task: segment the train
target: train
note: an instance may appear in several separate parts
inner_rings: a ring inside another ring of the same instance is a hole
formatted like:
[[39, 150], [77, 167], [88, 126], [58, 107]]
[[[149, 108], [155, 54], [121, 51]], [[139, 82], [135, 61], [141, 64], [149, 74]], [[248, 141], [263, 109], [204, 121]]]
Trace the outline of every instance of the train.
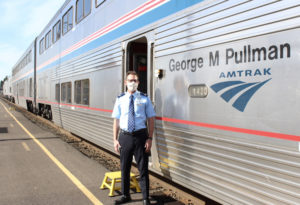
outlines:
[[147, 94], [153, 103], [156, 113], [154, 138], [150, 163], [150, 169], [164, 177], [222, 204], [300, 204], [300, 110], [299, 106], [300, 98], [299, 67], [300, 63], [300, 2], [295, 0], [118, 0], [66, 0], [51, 20], [33, 41], [12, 69], [12, 76], [9, 84], [12, 100], [18, 105], [50, 120], [57, 125], [109, 151], [113, 151], [112, 128], [113, 120], [111, 115], [116, 96], [125, 91], [124, 80], [127, 71], [134, 70], [138, 73], [140, 81], [139, 90]]

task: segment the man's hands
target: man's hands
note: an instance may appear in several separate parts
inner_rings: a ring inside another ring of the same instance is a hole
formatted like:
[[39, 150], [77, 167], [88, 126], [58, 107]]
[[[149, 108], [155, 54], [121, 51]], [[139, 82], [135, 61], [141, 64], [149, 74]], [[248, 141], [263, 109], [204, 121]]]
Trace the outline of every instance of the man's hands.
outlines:
[[152, 145], [152, 140], [153, 139], [149, 138], [146, 140], [145, 147], [146, 148], [145, 151], [146, 153], [150, 153], [150, 152]]
[[114, 142], [114, 148], [117, 153], [120, 153], [120, 149], [121, 147], [118, 140], [115, 139]]
[[145, 148], [146, 148], [145, 151], [146, 153], [150, 153], [152, 145], [152, 139], [154, 128], [154, 117], [149, 118], [147, 119], [148, 123], [148, 131], [149, 133], [147, 141], [146, 139]]
[[119, 119], [114, 119], [113, 130], [113, 136], [114, 148], [117, 153], [121, 153], [120, 152], [119, 150], [121, 146], [120, 145], [118, 139], [117, 141], [117, 137], [119, 132]]

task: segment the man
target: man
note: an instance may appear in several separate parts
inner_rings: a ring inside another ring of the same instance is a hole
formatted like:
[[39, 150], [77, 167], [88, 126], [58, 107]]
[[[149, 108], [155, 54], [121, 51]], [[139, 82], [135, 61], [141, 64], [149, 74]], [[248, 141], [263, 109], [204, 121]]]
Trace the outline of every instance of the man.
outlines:
[[[121, 184], [121, 188], [123, 196], [118, 200], [115, 201], [115, 204], [123, 204], [131, 201], [130, 192], [130, 172], [132, 160], [134, 155], [140, 174], [140, 184], [143, 196], [143, 205], [150, 205], [149, 196], [149, 184], [148, 165], [149, 155], [152, 144], [152, 138], [154, 127], [154, 122], [155, 112], [151, 102], [147, 95], [137, 91], [137, 89], [139, 82], [137, 73], [133, 71], [128, 71], [125, 83], [127, 87], [127, 92], [120, 95], [116, 100], [112, 115], [114, 119], [113, 132], [114, 147], [115, 151], [120, 153], [122, 179]], [[148, 123], [148, 129], [146, 128]]]

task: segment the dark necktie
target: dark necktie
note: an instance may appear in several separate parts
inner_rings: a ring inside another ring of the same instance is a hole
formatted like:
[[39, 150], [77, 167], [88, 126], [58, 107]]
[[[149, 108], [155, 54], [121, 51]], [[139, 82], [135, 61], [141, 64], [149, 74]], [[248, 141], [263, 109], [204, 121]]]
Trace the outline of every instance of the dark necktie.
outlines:
[[134, 110], [134, 104], [133, 95], [131, 95], [130, 98], [129, 106], [128, 121], [128, 132], [133, 132], [135, 128]]

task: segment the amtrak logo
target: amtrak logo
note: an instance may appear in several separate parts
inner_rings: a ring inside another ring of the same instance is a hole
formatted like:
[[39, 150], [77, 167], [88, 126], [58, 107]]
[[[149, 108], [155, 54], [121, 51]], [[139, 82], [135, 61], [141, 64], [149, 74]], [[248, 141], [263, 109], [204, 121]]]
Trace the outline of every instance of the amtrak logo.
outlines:
[[262, 82], [247, 83], [242, 81], [228, 81], [217, 83], [212, 85], [211, 88], [213, 90], [217, 93], [223, 90], [223, 91], [226, 90], [222, 93], [220, 97], [224, 99], [228, 103], [232, 98], [240, 93], [241, 93], [239, 97], [233, 102], [232, 106], [238, 110], [242, 112], [245, 110], [247, 104], [252, 97], [258, 90], [259, 89], [269, 81], [271, 80], [271, 78], [267, 80]]

